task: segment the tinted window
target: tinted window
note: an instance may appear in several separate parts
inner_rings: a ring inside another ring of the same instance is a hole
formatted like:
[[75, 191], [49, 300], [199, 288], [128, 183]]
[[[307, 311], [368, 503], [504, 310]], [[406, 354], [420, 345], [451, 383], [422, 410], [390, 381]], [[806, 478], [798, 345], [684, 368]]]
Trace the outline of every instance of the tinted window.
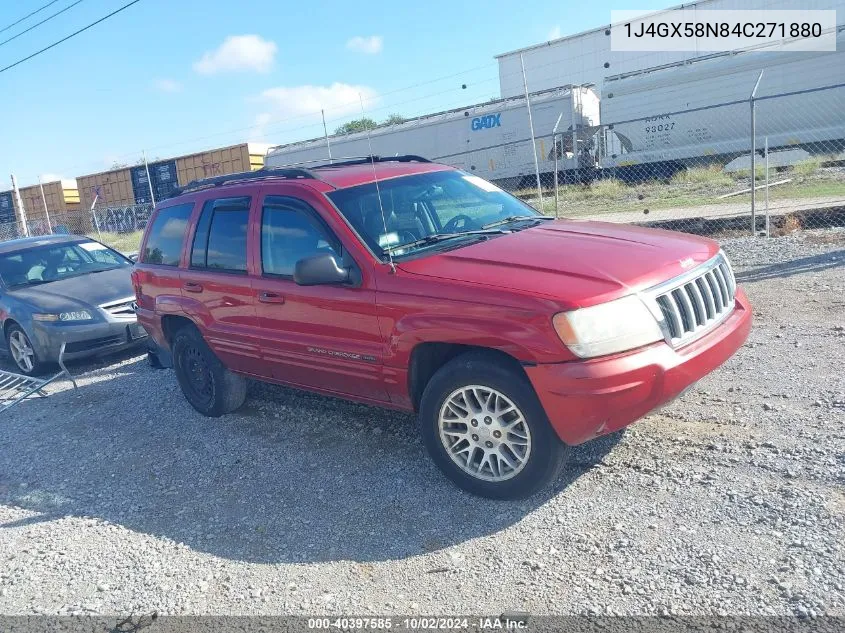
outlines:
[[250, 199], [245, 197], [210, 200], [205, 203], [196, 229], [191, 253], [191, 268], [208, 268], [232, 272], [247, 272], [247, 235]]
[[149, 230], [147, 241], [141, 260], [146, 263], [178, 266], [181, 254], [182, 245], [193, 204], [189, 203], [160, 209]]
[[292, 276], [296, 262], [303, 258], [325, 252], [340, 255], [340, 248], [336, 241], [318, 219], [317, 215], [310, 206], [296, 199], [279, 197], [267, 197], [262, 213], [262, 227], [261, 238], [262, 268], [264, 273], [273, 275]]
[[247, 272], [247, 230], [249, 213], [248, 208], [233, 210], [214, 210], [209, 231], [207, 257], [207, 267], [217, 269], [239, 272]]

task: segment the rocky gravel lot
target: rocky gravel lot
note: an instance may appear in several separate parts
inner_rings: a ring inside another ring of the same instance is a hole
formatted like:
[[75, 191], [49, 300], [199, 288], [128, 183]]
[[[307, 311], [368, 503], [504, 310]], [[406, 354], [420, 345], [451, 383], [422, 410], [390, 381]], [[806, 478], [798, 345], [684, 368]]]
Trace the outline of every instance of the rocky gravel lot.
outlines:
[[489, 502], [453, 489], [426, 458], [409, 416], [256, 383], [241, 412], [215, 421], [200, 417], [183, 399], [172, 372], [152, 370], [141, 357], [125, 357], [73, 367], [82, 376], [78, 393], [61, 384], [48, 399], [24, 403], [0, 419], [0, 614], [106, 614], [157, 611], [162, 614], [411, 614], [415, 613], [714, 614], [845, 615], [845, 230], [825, 230], [772, 239], [735, 239], [723, 243], [754, 305], [756, 323], [747, 345], [726, 365], [672, 405], [618, 435], [578, 448], [568, 471], [553, 489], [521, 503]]

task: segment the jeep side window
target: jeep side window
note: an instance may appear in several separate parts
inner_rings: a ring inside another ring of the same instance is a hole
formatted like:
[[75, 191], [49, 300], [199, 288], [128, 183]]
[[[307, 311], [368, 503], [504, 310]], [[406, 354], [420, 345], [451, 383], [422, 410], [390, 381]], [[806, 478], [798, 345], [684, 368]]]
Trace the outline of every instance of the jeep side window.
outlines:
[[193, 208], [193, 202], [164, 208], [159, 210], [150, 230], [141, 260], [144, 263], [172, 266], [179, 266], [183, 241], [186, 233], [188, 220]]
[[247, 273], [247, 241], [250, 198], [244, 197], [208, 200], [204, 205], [196, 229], [192, 246], [190, 264], [191, 268], [205, 268], [224, 272]]
[[262, 211], [261, 244], [262, 270], [265, 275], [292, 277], [296, 262], [303, 258], [325, 252], [334, 254], [339, 257], [341, 253], [340, 245], [310, 206], [300, 200], [279, 196], [267, 196]]

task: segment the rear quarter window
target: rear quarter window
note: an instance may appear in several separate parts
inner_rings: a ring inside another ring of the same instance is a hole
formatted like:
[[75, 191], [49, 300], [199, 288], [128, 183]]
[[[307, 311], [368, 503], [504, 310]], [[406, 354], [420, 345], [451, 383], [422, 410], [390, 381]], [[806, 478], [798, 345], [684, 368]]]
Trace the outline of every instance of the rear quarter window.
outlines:
[[193, 203], [184, 204], [168, 207], [159, 210], [149, 229], [147, 239], [141, 259], [142, 263], [156, 264], [170, 266], [178, 266], [180, 261], [182, 246], [187, 230], [188, 221], [193, 207]]

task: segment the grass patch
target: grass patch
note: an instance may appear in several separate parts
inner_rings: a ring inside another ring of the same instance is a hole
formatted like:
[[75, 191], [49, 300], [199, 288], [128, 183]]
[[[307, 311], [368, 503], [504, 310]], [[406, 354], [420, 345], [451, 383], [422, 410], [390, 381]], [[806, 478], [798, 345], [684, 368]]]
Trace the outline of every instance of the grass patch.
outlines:
[[89, 232], [89, 236], [124, 254], [139, 251], [140, 243], [144, 231], [140, 230], [126, 233], [99, 232], [98, 234], [96, 230]]
[[719, 165], [710, 165], [708, 166], [688, 168], [678, 172], [672, 177], [671, 184], [676, 185], [703, 185], [715, 187], [729, 187], [733, 185], [735, 181], [731, 176], [725, 173]]
[[812, 157], [799, 162], [792, 166], [791, 171], [794, 176], [803, 179], [809, 178], [817, 173], [822, 164], [821, 158]]

